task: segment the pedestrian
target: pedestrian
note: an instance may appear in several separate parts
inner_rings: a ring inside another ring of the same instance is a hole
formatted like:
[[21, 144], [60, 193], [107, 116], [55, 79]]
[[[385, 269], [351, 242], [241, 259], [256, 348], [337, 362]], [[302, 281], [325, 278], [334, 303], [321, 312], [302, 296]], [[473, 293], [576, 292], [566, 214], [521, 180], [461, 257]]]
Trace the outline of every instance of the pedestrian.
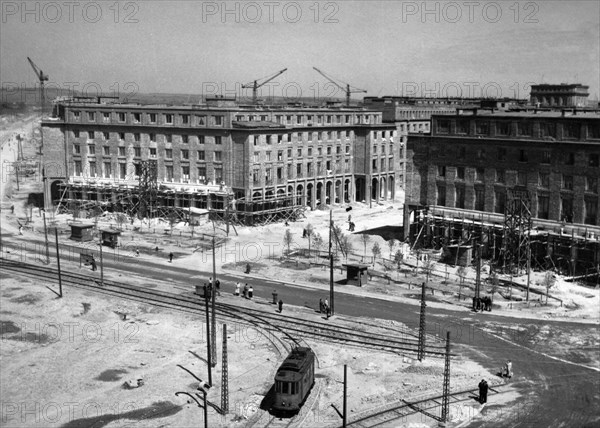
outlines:
[[483, 380], [483, 400], [482, 404], [488, 403], [487, 402], [487, 396], [489, 387], [487, 381]]
[[170, 252], [169, 255], [169, 261], [171, 264], [174, 256], [172, 252]]
[[477, 301], [476, 297], [474, 296], [472, 300], [472, 309], [475, 311], [477, 311], [476, 305]]
[[15, 204], [11, 205], [11, 213], [14, 214], [14, 209], [15, 209], [14, 205]]
[[280, 299], [278, 303], [279, 311], [279, 313], [282, 313], [283, 301]]
[[326, 317], [329, 318], [329, 316], [330, 312], [328, 299], [326, 298], [323, 303], [323, 308], [326, 314]]
[[478, 400], [480, 404], [484, 404], [485, 403], [487, 399], [486, 394], [487, 396], [487, 391], [486, 387], [487, 385], [486, 380], [482, 379], [478, 386], [479, 390], [479, 396]]
[[155, 252], [158, 253], [159, 249], [159, 248], [157, 245], [155, 248]]
[[216, 279], [215, 284], [217, 292], [218, 291], [220, 291], [220, 280]]
[[306, 238], [307, 237], [307, 233], [306, 229], [303, 229], [303, 233], [302, 238]]
[[136, 252], [136, 257], [139, 257], [140, 253], [139, 249], [136, 249], [135, 254]]
[[510, 379], [512, 376], [512, 364], [511, 360], [508, 360], [506, 364], [506, 376]]
[[240, 294], [240, 285], [239, 281], [236, 283], [234, 295], [237, 296], [241, 295]]
[[19, 226], [19, 235], [23, 235], [22, 229], [23, 231], [23, 226]]
[[252, 299], [253, 295], [253, 288], [250, 284], [250, 286], [248, 290], [248, 295], [249, 299]]
[[248, 263], [247, 262], [246, 269], [245, 273], [248, 274], [251, 272], [251, 265]]
[[287, 220], [285, 222], [285, 227], [289, 227], [289, 224]]
[[246, 283], [244, 287], [243, 294], [244, 298], [248, 299], [248, 293], [249, 287], [247, 283]]
[[97, 267], [95, 259], [92, 257], [91, 263], [92, 271], [96, 271], [97, 269]]
[[319, 304], [319, 312], [322, 313], [323, 313], [323, 305], [324, 307], [323, 301], [324, 300], [320, 299]]

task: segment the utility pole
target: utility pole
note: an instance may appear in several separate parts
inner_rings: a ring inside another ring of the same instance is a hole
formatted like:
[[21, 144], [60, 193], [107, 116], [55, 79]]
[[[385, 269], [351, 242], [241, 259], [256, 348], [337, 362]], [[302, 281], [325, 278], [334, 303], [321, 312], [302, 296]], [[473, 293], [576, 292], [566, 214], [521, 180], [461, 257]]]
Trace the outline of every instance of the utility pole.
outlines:
[[47, 230], [46, 216], [46, 212], [44, 209], [43, 221], [44, 219], [44, 228], [45, 238], [46, 258], [46, 264], [50, 264], [49, 245]]
[[332, 228], [333, 224], [332, 217], [332, 209], [330, 209], [329, 230], [329, 250], [330, 272], [330, 315], [333, 316], [334, 314], [334, 290], [333, 271], [334, 263], [333, 259], [332, 244]]
[[481, 274], [481, 243], [475, 244], [477, 246], [476, 249], [476, 281], [475, 294], [475, 298], [479, 298], [480, 296]]
[[[211, 343], [210, 319], [209, 302], [209, 298], [205, 294], [206, 323], [207, 345], [207, 351], [208, 373], [208, 381], [209, 385], [213, 386], [212, 379], [212, 362]], [[206, 412], [205, 415], [206, 417]]]
[[16, 179], [17, 191], [20, 191], [19, 182], [19, 163], [18, 161], [14, 163], [15, 165], [15, 171]]
[[344, 374], [343, 395], [343, 428], [346, 428], [347, 420], [347, 366], [348, 365], [344, 364]]
[[426, 319], [425, 320], [426, 313], [426, 304], [425, 300], [426, 296], [425, 291], [426, 287], [425, 286], [425, 282], [423, 282], [422, 285], [421, 305], [420, 316], [418, 346], [417, 358], [421, 362], [424, 358], [425, 339]]
[[59, 290], [59, 297], [63, 298], [62, 289], [62, 279], [60, 261], [59, 249], [58, 234], [58, 230], [59, 229], [55, 228], [56, 251], [57, 263], [58, 270]]
[[449, 404], [450, 382], [450, 333], [451, 332], [447, 331], [446, 343], [445, 364], [444, 371], [443, 392], [441, 418], [442, 423], [445, 423], [447, 421], [449, 413]]
[[103, 245], [102, 238], [100, 241], [99, 247], [100, 245], [100, 261], [101, 279], [101, 286], [104, 286], [104, 282], [103, 263], [103, 248], [102, 250]]
[[221, 409], [223, 414], [227, 414], [229, 410], [229, 399], [228, 376], [228, 363], [227, 340], [227, 325], [223, 323], [222, 356], [222, 372], [221, 395]]
[[[529, 302], [529, 293], [530, 283], [531, 263], [531, 254], [530, 241], [528, 238], [527, 247], [527, 280], [526, 297], [526, 301]], [[529, 231], [529, 236], [530, 234], [530, 229]]]
[[212, 319], [210, 339], [211, 343], [211, 347], [212, 367], [215, 367], [217, 363], [216, 362], [217, 355], [216, 354], [216, 322], [215, 305], [217, 289], [216, 288], [216, 257], [215, 238], [213, 234], [212, 239], [212, 248], [213, 274], [212, 295], [211, 297], [212, 301]]

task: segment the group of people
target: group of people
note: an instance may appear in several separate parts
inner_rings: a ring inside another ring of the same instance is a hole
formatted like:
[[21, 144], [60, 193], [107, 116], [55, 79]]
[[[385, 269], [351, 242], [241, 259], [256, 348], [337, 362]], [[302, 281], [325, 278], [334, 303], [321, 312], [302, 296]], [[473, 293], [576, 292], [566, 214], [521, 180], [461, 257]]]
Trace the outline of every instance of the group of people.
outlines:
[[501, 377], [513, 378], [512, 377], [513, 374], [512, 369], [512, 364], [511, 360], [508, 360], [502, 368], [500, 373]]
[[210, 276], [208, 284], [205, 283], [203, 287], [204, 295], [205, 298], [210, 299], [212, 296], [213, 289], [215, 290], [216, 294], [216, 295], [220, 295], [220, 282], [217, 278], [213, 285], [213, 280]]
[[484, 296], [482, 297], [473, 297], [473, 310], [477, 312], [481, 310], [482, 311], [491, 311], [492, 309], [492, 301], [490, 297], [488, 296]]
[[487, 396], [489, 387], [487, 382], [483, 379], [482, 379], [478, 386], [479, 388], [479, 402], [484, 405], [487, 401]]
[[329, 318], [331, 313], [331, 309], [327, 298], [324, 299], [326, 300], [320, 299], [319, 305], [320, 307], [320, 313], [325, 313], [327, 318]]
[[[248, 285], [248, 283], [246, 283], [243, 289], [243, 297], [247, 299], [252, 299], [253, 295], [253, 287]], [[234, 295], [236, 296], [240, 296], [241, 285], [239, 281], [236, 283]]]

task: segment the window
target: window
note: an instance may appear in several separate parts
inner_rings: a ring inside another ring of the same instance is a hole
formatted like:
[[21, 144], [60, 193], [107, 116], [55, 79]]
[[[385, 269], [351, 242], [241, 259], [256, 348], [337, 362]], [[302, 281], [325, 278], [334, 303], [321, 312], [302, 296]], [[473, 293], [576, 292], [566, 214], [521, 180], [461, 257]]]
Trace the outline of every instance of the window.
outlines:
[[565, 190], [573, 190], [573, 176], [569, 175], [563, 175], [562, 180], [562, 188]]
[[311, 148], [310, 146], [307, 150], [307, 154], [309, 157], [312, 156], [313, 150], [312, 146]]
[[505, 171], [503, 170], [496, 170], [496, 182], [499, 183], [505, 183]]
[[532, 124], [528, 122], [522, 122], [518, 124], [518, 135], [521, 136], [531, 136], [532, 134]]
[[519, 152], [519, 162], [528, 162], [528, 155], [526, 150], [522, 149], [520, 149]]
[[223, 124], [223, 116], [214, 116], [214, 122], [216, 126], [222, 126]]
[[150, 148], [149, 150], [149, 154], [150, 158], [156, 158], [156, 148]]
[[350, 161], [349, 159], [345, 159], [344, 161], [344, 165], [345, 171], [350, 171]]
[[102, 135], [104, 140], [108, 140], [110, 139], [110, 135], [109, 132], [103, 132]]
[[104, 162], [103, 165], [104, 178], [111, 178], [112, 174], [111, 162]]
[[204, 166], [198, 166], [197, 169], [198, 181], [202, 183], [206, 180], [206, 167]]
[[459, 134], [468, 134], [469, 132], [469, 122], [465, 120], [460, 120], [458, 121], [457, 122], [457, 127], [456, 132]]
[[302, 177], [302, 164], [297, 164], [296, 167], [296, 176], [298, 177]]
[[497, 155], [497, 160], [501, 161], [505, 161], [506, 160], [507, 150], [508, 149], [504, 148], [500, 147], [502, 148], [498, 148]]
[[289, 148], [287, 150], [287, 157], [288, 159], [292, 157], [293, 156], [292, 154], [292, 150], [293, 149]]
[[317, 152], [318, 156], [322, 156], [323, 152], [323, 151], [322, 147], [318, 147], [317, 150]]
[[586, 183], [585, 188], [586, 192], [597, 193], [598, 185], [598, 179], [597, 177], [593, 177], [587, 176], [586, 179]]
[[573, 199], [571, 195], [561, 195], [561, 209], [560, 220], [567, 222], [573, 222]]
[[265, 170], [265, 174], [266, 184], [272, 184], [272, 169], [270, 168], [266, 168]]
[[485, 155], [485, 149], [481, 148], [480, 148], [476, 150], [476, 158], [479, 160], [485, 160], [486, 156]]
[[585, 213], [584, 224], [590, 224], [595, 225], [597, 218], [597, 211], [598, 199], [585, 199]]
[[82, 162], [80, 161], [76, 161], [74, 162], [75, 170], [75, 176], [82, 176]]
[[381, 171], [384, 171], [386, 166], [386, 160], [385, 158], [381, 158], [380, 161], [380, 167]]
[[97, 174], [96, 169], [96, 162], [90, 162], [89, 165], [89, 176], [92, 177], [96, 177]]
[[495, 193], [494, 212], [497, 213], [504, 214], [505, 212], [505, 199], [506, 195], [505, 195], [504, 191], [497, 190]]
[[172, 157], [173, 150], [171, 149], [165, 149], [165, 156], [167, 159], [171, 159], [173, 156]]
[[187, 181], [189, 181], [190, 169], [189, 165], [184, 165], [181, 167], [182, 179], [182, 180]]
[[542, 156], [541, 163], [544, 164], [550, 164], [551, 162], [551, 151], [549, 150], [545, 150], [542, 152]]
[[181, 117], [182, 121], [182, 124], [187, 125], [189, 122], [189, 115], [182, 115]]
[[198, 144], [205, 144], [205, 136], [203, 135], [199, 135], [198, 138]]
[[94, 122], [95, 120], [95, 112], [88, 112], [88, 121]]
[[277, 154], [277, 160], [279, 161], [283, 161], [283, 151], [281, 150], [279, 150]]
[[119, 139], [122, 141], [126, 140], [125, 139], [125, 134], [124, 132], [120, 132], [119, 135]]
[[487, 122], [481, 121], [477, 121], [476, 126], [476, 134], [481, 135], [488, 135], [489, 133], [489, 123]]
[[119, 122], [125, 122], [126, 118], [126, 116], [124, 112], [120, 112], [118, 115], [118, 118]]
[[204, 150], [201, 150], [197, 151], [197, 157], [199, 161], [204, 161], [205, 159], [205, 152]]
[[80, 131], [76, 130], [74, 130], [73, 133], [73, 137], [75, 138], [79, 138], [80, 136]]
[[222, 136], [215, 136], [215, 144], [217, 145], [221, 145], [222, 143]]
[[118, 155], [121, 156], [126, 156], [125, 147], [118, 147]]
[[253, 155], [253, 161], [256, 163], [260, 162], [259, 161], [259, 152], [254, 152]]
[[141, 113], [133, 113], [133, 122], [136, 123], [140, 123], [141, 119]]
[[187, 135], [183, 135], [181, 138], [183, 144], [188, 144], [189, 140], [189, 139]]
[[331, 155], [332, 153], [332, 148], [333, 147], [329, 146], [327, 148], [327, 155]]
[[173, 115], [171, 114], [165, 114], [165, 123], [168, 124], [173, 124]]
[[462, 186], [457, 186], [455, 189], [455, 193], [456, 197], [455, 202], [455, 207], [458, 208], [465, 208], [465, 188]]
[[181, 150], [181, 155], [182, 159], [186, 160], [189, 159], [189, 150]]
[[141, 157], [141, 148], [139, 147], [134, 147], [134, 156], [137, 157]]
[[165, 142], [168, 143], [172, 143], [172, 135], [170, 134], [166, 134], [165, 137]]
[[437, 168], [437, 176], [440, 177], [445, 177], [446, 175], [446, 167], [444, 166], [439, 165]]
[[484, 211], [485, 201], [485, 193], [483, 188], [479, 187], [475, 188], [475, 205], [474, 209], [478, 211]]
[[141, 138], [139, 133], [135, 133], [133, 134], [134, 138], [135, 143], [136, 142], [140, 142], [140, 138]]
[[336, 146], [336, 154], [339, 154], [337, 155], [341, 154], [341, 146], [337, 145], [339, 146]]
[[313, 171], [312, 164], [312, 162], [308, 162], [307, 165], [307, 174], [308, 176], [312, 175]]
[[80, 112], [78, 111], [74, 111], [72, 112], [74, 120], [79, 120], [80, 118]]
[[545, 188], [549, 188], [550, 178], [550, 174], [545, 172], [540, 172], [539, 174], [539, 178], [538, 185], [541, 187]]
[[96, 151], [95, 150], [95, 146], [93, 145], [88, 145], [88, 154], [91, 155], [95, 155]]
[[577, 123], [564, 123], [563, 127], [564, 131], [564, 138], [569, 139], [579, 139], [580, 137], [580, 125]]
[[119, 178], [122, 179], [126, 179], [127, 177], [127, 172], [126, 163], [119, 163]]
[[103, 155], [108, 156], [110, 156], [110, 146], [103, 146]]
[[460, 180], [464, 180], [465, 178], [465, 168], [463, 167], [458, 167], [457, 170], [457, 179]]
[[173, 166], [171, 165], [166, 165], [165, 168], [165, 180], [171, 182], [173, 181], [174, 177], [173, 170]]
[[588, 161], [588, 165], [591, 167], [598, 167], [599, 165], [599, 155], [597, 154], [589, 154]]
[[205, 116], [196, 116], [197, 125], [200, 126], [204, 126], [206, 124], [206, 120]]
[[540, 123], [540, 136], [543, 138], [552, 137], [552, 138], [556, 137], [556, 124], [552, 122], [553, 123], [549, 123], [548, 122], [544, 123]]
[[377, 159], [373, 159], [372, 162], [372, 168], [373, 172], [377, 172]]
[[541, 219], [548, 219], [549, 217], [549, 197], [546, 195], [538, 195], [538, 210], [537, 217]]
[[528, 185], [527, 184], [527, 172], [523, 171], [518, 171], [517, 174], [517, 185], [524, 186]]
[[437, 123], [437, 132], [441, 134], [448, 134], [450, 130], [450, 121], [448, 120], [438, 120]]
[[590, 123], [589, 125], [588, 123], [588, 138], [593, 139], [600, 139], [600, 125], [595, 125]]
[[215, 162], [219, 162], [222, 161], [222, 152], [220, 151], [215, 151], [214, 154], [214, 160]]
[[135, 163], [134, 166], [134, 173], [136, 177], [140, 177], [142, 174], [141, 164], [139, 163]]
[[575, 156], [574, 152], [568, 152], [564, 154], [564, 161], [566, 165], [574, 165], [575, 163]]
[[484, 177], [485, 171], [483, 168], [477, 168], [475, 172], [475, 181], [479, 182], [483, 182], [484, 181]]
[[507, 136], [511, 134], [510, 133], [511, 126], [510, 122], [497, 122], [496, 125], [496, 131], [497, 135]]
[[156, 113], [150, 113], [149, 116], [149, 122], [153, 124], [156, 123]]
[[80, 154], [80, 146], [79, 144], [75, 144], [74, 146], [73, 144], [73, 150], [74, 154]]
[[302, 157], [302, 148], [298, 148], [297, 151], [297, 155], [298, 157]]
[[271, 151], [267, 151], [266, 154], [266, 161], [271, 161]]
[[442, 185], [437, 185], [436, 190], [437, 193], [436, 198], [436, 204], [439, 206], [445, 206], [446, 204], [446, 187]]
[[346, 145], [345, 148], [345, 152], [346, 154], [350, 154], [350, 145]]
[[388, 170], [390, 171], [394, 171], [394, 158], [392, 157], [393, 158], [389, 158], [388, 163]]

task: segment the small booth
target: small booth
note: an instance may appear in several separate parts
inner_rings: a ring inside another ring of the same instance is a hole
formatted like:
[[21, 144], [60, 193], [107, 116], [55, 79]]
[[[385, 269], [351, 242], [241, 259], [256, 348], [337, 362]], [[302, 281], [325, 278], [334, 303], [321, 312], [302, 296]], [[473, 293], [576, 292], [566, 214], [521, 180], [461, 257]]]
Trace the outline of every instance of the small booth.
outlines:
[[103, 246], [107, 246], [112, 248], [116, 248], [119, 244], [119, 237], [121, 232], [117, 231], [107, 230], [103, 230], [102, 232], [101, 230], [102, 238], [102, 244]]
[[209, 219], [209, 209], [204, 209], [192, 207], [189, 207], [187, 210], [189, 214], [189, 224], [193, 226], [197, 226], [208, 223]]
[[368, 284], [368, 270], [369, 264], [359, 263], [350, 263], [346, 264], [341, 265], [347, 268], [347, 275], [346, 284], [353, 285], [362, 286]]
[[81, 242], [87, 242], [93, 240], [94, 230], [94, 225], [90, 224], [73, 223], [69, 226], [71, 227], [71, 234], [70, 239]]

